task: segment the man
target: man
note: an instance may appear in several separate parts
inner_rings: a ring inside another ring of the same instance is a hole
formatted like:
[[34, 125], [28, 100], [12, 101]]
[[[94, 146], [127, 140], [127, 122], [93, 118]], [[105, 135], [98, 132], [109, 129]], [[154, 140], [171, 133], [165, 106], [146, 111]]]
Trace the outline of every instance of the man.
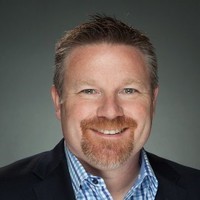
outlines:
[[57, 44], [56, 49], [54, 84], [51, 91], [57, 117], [61, 122], [64, 138], [53, 150], [22, 160], [1, 169], [0, 174], [0, 200], [17, 200], [21, 199], [36, 200], [92, 199], [102, 200], [106, 199], [123, 200], [139, 199], [158, 200], [177, 200], [190, 199], [195, 200], [200, 199], [199, 189], [200, 185], [200, 171], [179, 165], [146, 152], [143, 147], [149, 136], [158, 93], [158, 87], [157, 64], [154, 49], [148, 38], [137, 30], [113, 18], [96, 14], [89, 22], [85, 23], [66, 33]]

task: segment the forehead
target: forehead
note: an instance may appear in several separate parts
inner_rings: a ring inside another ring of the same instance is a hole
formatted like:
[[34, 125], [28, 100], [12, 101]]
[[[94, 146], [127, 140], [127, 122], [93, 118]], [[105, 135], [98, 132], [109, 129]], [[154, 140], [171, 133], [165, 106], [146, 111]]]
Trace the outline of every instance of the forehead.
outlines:
[[78, 80], [85, 81], [89, 80], [94, 81], [105, 81], [112, 80], [118, 81], [123, 80], [127, 81], [134, 80], [137, 82], [145, 81], [149, 76], [144, 56], [139, 50], [129, 45], [113, 44], [101, 43], [103, 44], [93, 44], [77, 47], [71, 51], [65, 60], [64, 64], [66, 68], [65, 80], [71, 80], [72, 78]]
[[71, 62], [76, 61], [81, 61], [76, 59], [78, 58], [81, 59], [87, 58], [88, 59], [94, 59], [101, 56], [104, 57], [103, 59], [105, 59], [106, 55], [108, 57], [113, 55], [114, 56], [115, 55], [126, 58], [127, 57], [132, 57], [135, 61], [140, 60], [141, 62], [141, 60], [145, 61], [145, 57], [143, 53], [137, 48], [130, 45], [120, 44], [105, 43], [103, 42], [101, 43], [87, 44], [78, 46], [73, 48], [68, 54], [64, 61], [65, 65], [68, 65], [70, 61]]

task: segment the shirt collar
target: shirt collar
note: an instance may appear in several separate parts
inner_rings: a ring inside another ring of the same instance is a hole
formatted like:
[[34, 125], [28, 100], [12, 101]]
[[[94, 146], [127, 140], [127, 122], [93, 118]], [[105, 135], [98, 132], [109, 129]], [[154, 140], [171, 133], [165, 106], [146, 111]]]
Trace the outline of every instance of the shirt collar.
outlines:
[[[70, 151], [66, 146], [66, 144], [64, 144], [66, 158], [67, 158], [68, 165], [69, 171], [72, 181], [72, 185], [76, 193], [77, 192], [78, 192], [84, 180], [88, 179], [91, 175], [86, 172], [86, 171], [75, 155], [70, 152]], [[134, 189], [141, 185], [145, 178], [146, 179], [147, 178], [150, 186], [152, 190], [156, 190], [158, 186], [158, 182], [151, 166], [149, 162], [148, 158], [144, 149], [142, 149], [141, 152], [140, 161], [141, 165], [139, 174], [132, 188], [128, 193], [126, 196], [127, 196], [131, 195]]]
[[140, 161], [140, 170], [137, 178], [133, 186], [127, 194], [126, 197], [131, 197], [129, 196], [133, 195], [133, 191], [139, 187], [141, 187], [141, 185], [144, 184], [142, 187], [148, 187], [152, 194], [155, 196], [157, 191], [158, 185], [158, 181], [151, 166], [146, 153], [144, 149], [141, 150]]
[[80, 188], [84, 180], [88, 179], [89, 176], [80, 162], [75, 156], [75, 155], [71, 153], [71, 152], [66, 146], [66, 144], [64, 144], [66, 159], [67, 157], [67, 162], [72, 182], [72, 185], [76, 193]]
[[140, 167], [141, 165], [140, 170], [140, 171], [137, 179], [135, 183], [136, 186], [139, 182], [143, 181], [143, 179], [147, 176], [151, 179], [155, 179], [155, 180], [152, 181], [156, 181], [156, 178], [156, 177], [152, 168], [149, 161], [146, 153], [144, 149], [142, 149], [140, 157], [140, 164], [141, 162]]

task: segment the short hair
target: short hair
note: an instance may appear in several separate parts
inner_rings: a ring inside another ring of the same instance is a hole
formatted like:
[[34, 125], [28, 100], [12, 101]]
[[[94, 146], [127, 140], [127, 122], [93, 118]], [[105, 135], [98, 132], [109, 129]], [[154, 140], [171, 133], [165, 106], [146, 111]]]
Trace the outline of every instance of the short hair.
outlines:
[[150, 75], [150, 81], [152, 92], [158, 85], [158, 78], [157, 61], [155, 52], [152, 44], [147, 36], [138, 30], [130, 26], [115, 18], [104, 15], [95, 14], [97, 15], [92, 15], [89, 21], [78, 26], [71, 30], [66, 32], [64, 36], [60, 39], [56, 45], [55, 60], [55, 68], [53, 82], [55, 86], [59, 96], [62, 97], [63, 89], [64, 76], [65, 72], [64, 60], [73, 49], [77, 47], [89, 44], [109, 43], [114, 44], [123, 44], [127, 45], [132, 46], [140, 50], [143, 54], [146, 60], [148, 68]]

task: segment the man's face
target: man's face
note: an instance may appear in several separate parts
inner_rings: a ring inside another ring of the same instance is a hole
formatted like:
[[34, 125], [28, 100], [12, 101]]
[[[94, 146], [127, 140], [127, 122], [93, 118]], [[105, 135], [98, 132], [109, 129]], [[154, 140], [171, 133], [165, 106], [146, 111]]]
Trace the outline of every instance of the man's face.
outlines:
[[54, 87], [52, 89], [52, 94], [56, 109], [57, 117], [61, 120], [62, 128], [65, 140], [68, 147], [79, 159], [82, 163], [100, 169], [110, 169], [118, 167], [129, 161], [133, 160], [145, 143], [149, 135], [151, 127], [152, 117], [154, 110], [157, 93], [157, 88], [154, 92], [154, 97], [152, 98], [149, 73], [147, 70], [145, 60], [142, 53], [133, 47], [126, 45], [100, 44], [93, 44], [75, 48], [65, 60], [66, 69], [63, 88], [64, 93], [62, 97], [62, 104], [59, 103], [59, 98]]

